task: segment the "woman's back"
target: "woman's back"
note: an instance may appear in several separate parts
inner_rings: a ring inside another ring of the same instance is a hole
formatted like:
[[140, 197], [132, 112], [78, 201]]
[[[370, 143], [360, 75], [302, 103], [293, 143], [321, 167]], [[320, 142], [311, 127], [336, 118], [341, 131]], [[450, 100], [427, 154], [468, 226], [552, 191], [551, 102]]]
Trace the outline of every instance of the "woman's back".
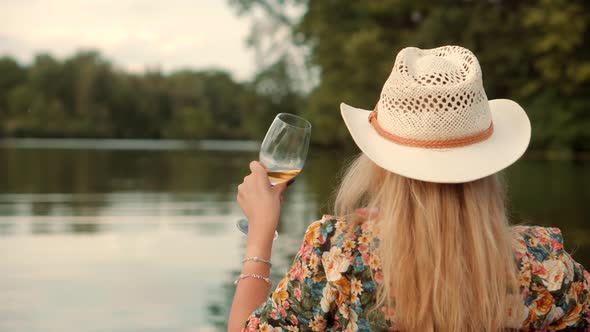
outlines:
[[[254, 313], [247, 323], [247, 329], [265, 329], [279, 326], [288, 331], [304, 330], [308, 328], [313, 331], [334, 330], [365, 331], [394, 329], [395, 310], [385, 307], [374, 308], [377, 301], [377, 289], [383, 281], [382, 267], [378, 251], [380, 241], [375, 219], [370, 217], [366, 209], [358, 209], [352, 221], [326, 215], [320, 220], [309, 226], [302, 245], [290, 269], [266, 303]], [[590, 275], [564, 251], [560, 229], [534, 226], [516, 226], [511, 229], [512, 244], [517, 270], [519, 292], [513, 296], [513, 302], [505, 317], [505, 327], [526, 331], [543, 330], [554, 330], [587, 331], [590, 327], [589, 321], [590, 307]]]
[[[395, 329], [405, 331], [499, 331], [509, 328], [528, 330], [588, 329], [590, 276], [564, 250], [560, 232], [553, 228], [510, 226], [507, 215], [504, 188], [497, 173], [515, 162], [526, 151], [531, 135], [530, 122], [524, 110], [516, 102], [504, 99], [488, 100], [484, 90], [481, 69], [474, 53], [457, 45], [426, 50], [410, 47], [400, 51], [373, 112], [341, 104], [341, 114], [352, 137], [362, 153], [346, 170], [336, 197], [333, 214], [347, 218], [326, 217], [310, 226], [294, 264], [272, 295], [248, 322], [251, 329], [267, 330], [272, 326], [292, 330], [372, 330]], [[256, 219], [256, 212], [265, 210], [258, 202], [260, 194], [270, 190], [262, 178], [263, 172], [253, 170], [258, 186], [244, 184], [251, 190], [240, 190], [241, 207]], [[264, 225], [277, 225], [277, 216], [264, 223], [260, 221], [257, 231], [266, 234], [275, 229], [265, 229]], [[236, 299], [246, 298], [247, 287], [236, 290]], [[260, 244], [249, 240], [251, 252], [260, 252]], [[267, 234], [264, 246], [270, 247]], [[276, 207], [272, 216], [279, 215]]]

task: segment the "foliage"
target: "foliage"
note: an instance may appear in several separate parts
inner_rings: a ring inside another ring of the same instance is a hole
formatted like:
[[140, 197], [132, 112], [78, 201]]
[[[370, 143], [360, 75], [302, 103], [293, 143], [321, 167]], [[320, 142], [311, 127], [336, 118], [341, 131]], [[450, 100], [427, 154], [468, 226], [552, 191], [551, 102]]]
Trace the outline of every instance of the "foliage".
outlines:
[[263, 135], [275, 114], [279, 111], [294, 112], [300, 97], [289, 90], [288, 86], [273, 85], [273, 91], [268, 91], [269, 81], [276, 82], [280, 81], [286, 67], [280, 63], [260, 74], [251, 82], [242, 83], [234, 81], [228, 73], [221, 71], [194, 71], [184, 70], [166, 74], [153, 70], [142, 74], [127, 73], [116, 68], [94, 51], [83, 51], [61, 61], [47, 54], [38, 54], [30, 66], [22, 66], [11, 57], [0, 58], [0, 136], [19, 137], [169, 138], [187, 139], [215, 138], [245, 138], [258, 139]]
[[[340, 101], [371, 110], [379, 96], [380, 89], [391, 69], [395, 55], [402, 47], [411, 46], [429, 48], [447, 44], [462, 45], [472, 50], [478, 56], [484, 75], [485, 88], [489, 98], [513, 98], [525, 107], [533, 124], [533, 149], [563, 149], [574, 151], [590, 149], [590, 74], [590, 46], [583, 41], [590, 28], [590, 3], [582, 0], [552, 0], [518, 1], [496, 0], [449, 0], [436, 2], [423, 0], [344, 1], [302, 0], [230, 0], [239, 13], [257, 18], [262, 11], [264, 19], [291, 32], [291, 37], [282, 42], [304, 48], [309, 68], [315, 68], [319, 73], [320, 82], [310, 93], [306, 101], [304, 113], [314, 125], [314, 141], [323, 144], [349, 144], [350, 140], [339, 116], [338, 106]], [[271, 30], [253, 29], [251, 39], [259, 41], [255, 46], [265, 45], [259, 40], [275, 37], [278, 28]], [[302, 13], [300, 20], [293, 20], [288, 14], [299, 9]], [[279, 51], [288, 49], [274, 46]]]
[[340, 118], [338, 106], [341, 101], [367, 109], [374, 107], [398, 50], [409, 45], [427, 48], [448, 44], [462, 45], [474, 51], [483, 69], [485, 86], [489, 98], [512, 98], [525, 107], [533, 124], [532, 148], [571, 151], [590, 150], [590, 46], [583, 41], [590, 28], [590, 3], [579, 0], [448, 0], [436, 2], [421, 0], [343, 1], [321, 0], [228, 0], [240, 14], [253, 16], [254, 22], [249, 42], [257, 51], [260, 72], [249, 82], [235, 82], [227, 72], [184, 70], [166, 74], [156, 70], [141, 74], [125, 73], [93, 51], [81, 52], [61, 61], [45, 53], [37, 55], [32, 64], [25, 66], [8, 57], [0, 58], [0, 136], [37, 137], [190, 138], [261, 138], [276, 112], [299, 113], [309, 118], [314, 127], [313, 142], [324, 145], [351, 145], [351, 140]]

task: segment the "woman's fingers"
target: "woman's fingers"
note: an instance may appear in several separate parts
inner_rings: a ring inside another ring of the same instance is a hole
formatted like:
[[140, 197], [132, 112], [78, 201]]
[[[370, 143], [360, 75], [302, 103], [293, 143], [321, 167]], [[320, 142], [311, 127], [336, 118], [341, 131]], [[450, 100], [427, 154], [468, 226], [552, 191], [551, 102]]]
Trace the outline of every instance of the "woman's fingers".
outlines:
[[257, 161], [252, 161], [250, 164], [251, 175], [254, 179], [256, 183], [264, 187], [265, 188], [269, 187], [269, 182], [266, 168], [259, 162]]
[[238, 196], [246, 194], [252, 191], [256, 192], [258, 187], [258, 190], [270, 190], [274, 194], [280, 196], [283, 191], [287, 188], [290, 183], [288, 182], [283, 182], [278, 184], [271, 187], [268, 178], [267, 172], [260, 162], [256, 161], [251, 161], [249, 166], [251, 173], [244, 178], [243, 183], [238, 186]]
[[252, 161], [249, 166], [252, 173], [253, 174], [266, 174], [266, 169], [257, 161]]

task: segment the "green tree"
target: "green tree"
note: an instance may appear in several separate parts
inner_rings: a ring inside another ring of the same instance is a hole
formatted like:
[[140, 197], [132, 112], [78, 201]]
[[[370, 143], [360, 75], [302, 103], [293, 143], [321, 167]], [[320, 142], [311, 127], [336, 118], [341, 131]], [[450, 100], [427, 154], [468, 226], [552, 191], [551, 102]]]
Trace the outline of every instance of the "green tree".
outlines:
[[289, 58], [283, 57], [257, 74], [251, 83], [247, 85], [244, 93], [244, 97], [239, 99], [242, 101], [240, 109], [244, 110], [243, 123], [244, 128], [248, 136], [262, 140], [268, 128], [277, 113], [291, 113], [296, 114], [300, 112], [302, 107], [303, 98], [296, 85], [293, 80], [293, 76], [289, 71], [291, 67], [288, 62]]
[[[490, 98], [508, 97], [519, 101], [527, 110], [534, 126], [532, 147], [537, 148], [554, 148], [574, 150], [589, 149], [590, 114], [587, 110], [590, 103], [589, 87], [590, 79], [590, 46], [583, 42], [590, 25], [590, 3], [579, 0], [494, 1], [484, 0], [451, 0], [436, 2], [421, 0], [396, 0], [343, 2], [311, 0], [230, 0], [240, 13], [259, 17], [256, 13], [263, 12], [276, 29], [270, 31], [257, 28], [259, 23], [255, 24], [250, 39], [259, 41], [252, 46], [262, 47], [264, 38], [276, 41], [277, 30], [290, 30], [290, 38], [283, 38], [284, 43], [298, 46], [305, 51], [308, 67], [317, 70], [320, 82], [311, 91], [305, 103], [305, 114], [314, 125], [314, 142], [327, 145], [351, 143], [339, 115], [338, 107], [340, 100], [371, 110], [379, 97], [380, 89], [391, 69], [395, 55], [402, 47], [411, 46], [430, 48], [448, 44], [464, 45], [477, 55], [483, 70], [486, 91]], [[302, 12], [298, 19], [293, 19], [290, 12]], [[273, 46], [279, 53], [289, 48]]]
[[[0, 62], [0, 124], [5, 124], [10, 120], [9, 113], [8, 97], [14, 88], [22, 84], [26, 81], [26, 70], [18, 64], [15, 60], [8, 57], [1, 57]], [[6, 125], [4, 126], [0, 125], [0, 137], [5, 135]]]
[[213, 123], [212, 117], [209, 112], [203, 111], [193, 107], [186, 106], [174, 111], [174, 117], [170, 123], [164, 130], [164, 137], [176, 139], [201, 139], [207, 137], [208, 131], [212, 129]]
[[268, 78], [284, 76], [284, 67], [276, 66], [261, 74], [252, 82], [236, 82], [229, 73], [217, 70], [201, 71], [182, 70], [167, 74], [157, 70], [150, 70], [141, 74], [131, 74], [114, 67], [96, 51], [81, 51], [61, 61], [48, 54], [38, 54], [30, 66], [21, 66], [13, 58], [0, 58], [0, 134], [7, 136], [30, 137], [53, 137], [182, 138], [260, 138], [276, 111], [294, 111], [297, 97], [289, 93], [289, 81], [283, 77], [281, 85], [273, 86], [267, 84]]

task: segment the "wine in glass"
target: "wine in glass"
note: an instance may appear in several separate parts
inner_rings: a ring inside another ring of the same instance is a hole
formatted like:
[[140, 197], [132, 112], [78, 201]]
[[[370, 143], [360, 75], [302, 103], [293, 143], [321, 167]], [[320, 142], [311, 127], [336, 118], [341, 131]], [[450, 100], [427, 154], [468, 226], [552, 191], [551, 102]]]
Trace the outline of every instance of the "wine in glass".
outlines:
[[[305, 162], [308, 150], [311, 132], [311, 124], [303, 118], [289, 113], [281, 113], [276, 116], [269, 129], [262, 143], [259, 155], [259, 160], [266, 169], [268, 176], [271, 185], [275, 185], [292, 179], [299, 174]], [[240, 219], [237, 223], [238, 229], [246, 235], [248, 232], [248, 219]], [[275, 239], [279, 235], [275, 230]]]

